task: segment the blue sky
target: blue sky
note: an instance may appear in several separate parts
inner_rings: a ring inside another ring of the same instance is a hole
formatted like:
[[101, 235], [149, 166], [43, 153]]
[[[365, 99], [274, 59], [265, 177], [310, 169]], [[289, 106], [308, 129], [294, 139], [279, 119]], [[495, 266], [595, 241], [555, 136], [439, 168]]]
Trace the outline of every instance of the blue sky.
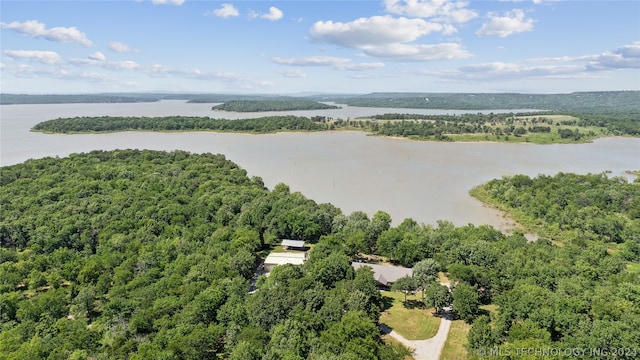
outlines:
[[0, 0], [1, 65], [0, 90], [5, 93], [67, 93], [169, 91], [182, 92], [295, 94], [308, 92], [341, 93], [363, 93], [387, 91], [412, 92], [502, 92], [554, 93], [607, 90], [640, 90], [640, 1], [573, 1], [567, 0], [501, 1], [399, 0], [314, 1], [304, 0], [274, 1], [131, 0], [107, 1], [21, 1]]

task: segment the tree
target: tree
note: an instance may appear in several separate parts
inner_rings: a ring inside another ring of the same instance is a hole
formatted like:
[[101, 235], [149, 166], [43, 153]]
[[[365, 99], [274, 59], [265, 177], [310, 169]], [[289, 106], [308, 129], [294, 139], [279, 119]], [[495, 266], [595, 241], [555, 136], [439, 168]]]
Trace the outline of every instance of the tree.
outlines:
[[424, 300], [426, 306], [435, 308], [436, 313], [440, 313], [442, 310], [444, 308], [451, 305], [452, 299], [452, 295], [447, 286], [436, 283], [432, 283], [426, 288]]
[[431, 283], [437, 280], [440, 269], [440, 265], [436, 261], [432, 259], [424, 259], [414, 264], [413, 269], [413, 276], [416, 282], [416, 284], [422, 293], [422, 298], [424, 301], [425, 295], [425, 290], [429, 285]]
[[462, 319], [469, 323], [473, 322], [479, 311], [479, 298], [476, 288], [463, 282], [461, 282], [456, 286], [452, 292], [453, 304], [453, 311]]
[[498, 339], [491, 326], [489, 317], [485, 315], [481, 315], [473, 323], [471, 328], [467, 336], [467, 348], [470, 350], [475, 350], [483, 348], [489, 348], [493, 347], [499, 343]]
[[395, 282], [392, 285], [391, 289], [394, 291], [400, 291], [404, 293], [404, 302], [406, 302], [407, 293], [416, 291], [416, 283], [413, 277], [409, 276], [410, 275], [406, 275], [400, 278]]

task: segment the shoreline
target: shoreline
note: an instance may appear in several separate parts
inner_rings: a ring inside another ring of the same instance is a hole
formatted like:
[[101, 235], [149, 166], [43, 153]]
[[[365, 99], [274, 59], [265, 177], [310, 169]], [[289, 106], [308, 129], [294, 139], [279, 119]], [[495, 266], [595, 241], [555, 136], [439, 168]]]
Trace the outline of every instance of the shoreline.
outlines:
[[390, 136], [377, 134], [361, 129], [354, 128], [334, 129], [308, 130], [279, 130], [268, 132], [234, 131], [226, 131], [202, 129], [168, 130], [135, 129], [100, 131], [93, 131], [61, 132], [42, 130], [36, 130], [32, 128], [28, 131], [35, 133], [40, 133], [48, 135], [83, 135], [104, 134], [130, 132], [159, 133], [189, 133], [187, 132], [202, 133], [239, 134], [254, 135], [265, 135], [283, 133], [318, 133], [323, 132], [327, 133], [342, 132], [355, 132], [362, 133], [366, 136], [372, 136], [394, 140], [409, 141], [444, 143], [463, 143], [480, 144], [484, 143], [497, 144], [543, 145], [570, 144], [582, 144], [593, 143], [595, 140], [609, 138], [640, 138], [640, 136], [611, 135], [595, 137], [581, 141], [570, 141], [544, 142], [544, 143], [528, 141], [508, 141], [486, 140], [455, 140], [449, 141], [433, 139], [425, 139], [399, 136], [395, 135]]

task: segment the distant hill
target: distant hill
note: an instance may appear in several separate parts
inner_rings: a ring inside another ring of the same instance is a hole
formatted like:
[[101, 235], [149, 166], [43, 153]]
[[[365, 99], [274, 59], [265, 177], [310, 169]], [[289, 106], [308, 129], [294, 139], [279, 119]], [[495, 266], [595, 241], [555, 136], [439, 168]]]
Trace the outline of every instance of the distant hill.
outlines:
[[340, 108], [337, 106], [324, 104], [316, 101], [300, 99], [289, 99], [287, 100], [235, 100], [229, 101], [217, 106], [213, 106], [211, 110], [218, 110], [240, 112], [251, 112], [274, 111], [307, 110], [334, 109]]
[[476, 110], [507, 109], [530, 109], [560, 111], [617, 112], [640, 112], [640, 91], [608, 91], [604, 92], [577, 92], [566, 94], [531, 94], [509, 93], [374, 93], [348, 98], [340, 97], [332, 100], [352, 106], [374, 107], [411, 108], [436, 109]]
[[[106, 93], [102, 94], [50, 95], [0, 94], [0, 104], [6, 105], [13, 104], [89, 103], [153, 102], [163, 100], [183, 100], [193, 103], [228, 103], [234, 101], [285, 101], [334, 102], [351, 106], [370, 107], [436, 109], [467, 110], [517, 109], [529, 109], [559, 111], [573, 111], [593, 113], [640, 113], [640, 91], [604, 91], [600, 92], [578, 92], [563, 94], [484, 93], [405, 93], [385, 92], [357, 95], [329, 94], [302, 96], [283, 96], [275, 94], [254, 94], [158, 93]], [[291, 110], [300, 109], [296, 107], [282, 110]], [[261, 109], [252, 111], [270, 111]]]

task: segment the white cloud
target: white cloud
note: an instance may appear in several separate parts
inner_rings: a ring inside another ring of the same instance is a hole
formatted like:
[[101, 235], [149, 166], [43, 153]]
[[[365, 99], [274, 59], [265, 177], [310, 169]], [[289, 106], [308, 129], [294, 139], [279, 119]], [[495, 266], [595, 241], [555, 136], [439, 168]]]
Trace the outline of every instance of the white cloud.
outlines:
[[50, 65], [62, 64], [63, 62], [58, 53], [51, 51], [27, 50], [6, 50], [2, 52], [8, 56], [12, 58], [19, 59], [25, 59], [38, 62], [44, 63]]
[[492, 12], [488, 14], [489, 22], [483, 24], [481, 28], [476, 33], [476, 35], [483, 36], [493, 36], [506, 37], [518, 33], [533, 30], [535, 20], [526, 18], [523, 10], [519, 9], [515, 9], [501, 15]]
[[234, 17], [239, 16], [239, 11], [232, 4], [224, 3], [221, 8], [213, 10], [213, 14], [216, 16], [224, 18]]
[[362, 48], [368, 46], [377, 46], [391, 44], [401, 42], [409, 42], [436, 31], [441, 31], [444, 29], [443, 25], [435, 23], [431, 23], [421, 19], [396, 18], [389, 16], [375, 16], [368, 18], [360, 18], [347, 23], [328, 21], [319, 21], [314, 24], [310, 31], [310, 35], [314, 40], [324, 42], [331, 43], [351, 48]]
[[137, 52], [139, 51], [131, 48], [127, 45], [123, 43], [117, 41], [113, 41], [109, 43], [109, 49], [115, 52], [121, 53], [130, 52]]
[[350, 64], [352, 63], [345, 64], [341, 67], [338, 68], [341, 69], [349, 71], [363, 71], [374, 70], [379, 69], [384, 67], [385, 65], [384, 63], [376, 62], [374, 63], [362, 63]]
[[282, 11], [277, 8], [273, 6], [269, 8], [269, 13], [260, 16], [261, 18], [266, 19], [272, 21], [276, 21], [280, 20], [283, 16], [284, 15]]
[[276, 57], [271, 60], [280, 65], [307, 66], [338, 66], [350, 62], [351, 60], [347, 58], [332, 57], [326, 56], [309, 56], [311, 57], [295, 58], [288, 58]]
[[425, 44], [391, 44], [384, 46], [369, 47], [362, 49], [366, 54], [371, 56], [378, 57], [390, 60], [403, 61], [424, 61], [447, 60], [465, 58], [473, 56], [459, 44], [455, 43], [442, 43], [440, 44], [427, 45]]
[[474, 11], [467, 8], [469, 2], [459, 1], [455, 2], [447, 0], [385, 0], [385, 10], [390, 13], [404, 16], [426, 18], [435, 18], [445, 22], [462, 23], [467, 22], [479, 15]]
[[75, 27], [56, 27], [47, 29], [45, 25], [36, 20], [31, 20], [20, 23], [16, 22], [7, 23], [1, 22], [0, 27], [4, 29], [9, 29], [36, 38], [44, 38], [48, 40], [65, 43], [77, 43], [86, 46], [90, 46], [94, 44], [87, 38], [85, 34], [81, 32]]
[[625, 69], [640, 69], [640, 41], [636, 41], [631, 44], [620, 47], [612, 51], [609, 51], [592, 57], [588, 65], [589, 70]]
[[99, 61], [104, 61], [106, 60], [106, 56], [101, 52], [97, 52], [88, 56], [90, 58], [88, 59]]
[[306, 78], [307, 76], [308, 75], [301, 70], [299, 69], [292, 69], [290, 70], [279, 71], [280, 74], [285, 77], [292, 78]]
[[152, 0], [152, 3], [156, 5], [174, 5], [178, 6], [182, 5], [185, 1], [186, 0]]
[[593, 54], [571, 57], [565, 56], [545, 58], [537, 58], [527, 59], [519, 63], [493, 62], [469, 65], [457, 69], [438, 72], [428, 70], [420, 71], [421, 74], [451, 79], [468, 81], [509, 80], [520, 80], [530, 78], [583, 78], [591, 76], [595, 73], [600, 72], [625, 69], [640, 69], [640, 40], [600, 54]]
[[70, 63], [77, 66], [94, 66], [112, 70], [136, 70], [142, 67], [141, 65], [135, 62], [127, 60], [128, 61], [108, 61], [105, 55], [101, 52], [97, 52], [90, 55], [85, 59], [81, 59], [75, 58], [69, 60], [69, 64]]
[[310, 56], [312, 57], [292, 58], [288, 58], [276, 57], [272, 59], [273, 62], [280, 65], [303, 66], [319, 66], [332, 67], [337, 70], [360, 71], [379, 69], [385, 66], [383, 63], [351, 63], [352, 60], [347, 58], [323, 56]]

